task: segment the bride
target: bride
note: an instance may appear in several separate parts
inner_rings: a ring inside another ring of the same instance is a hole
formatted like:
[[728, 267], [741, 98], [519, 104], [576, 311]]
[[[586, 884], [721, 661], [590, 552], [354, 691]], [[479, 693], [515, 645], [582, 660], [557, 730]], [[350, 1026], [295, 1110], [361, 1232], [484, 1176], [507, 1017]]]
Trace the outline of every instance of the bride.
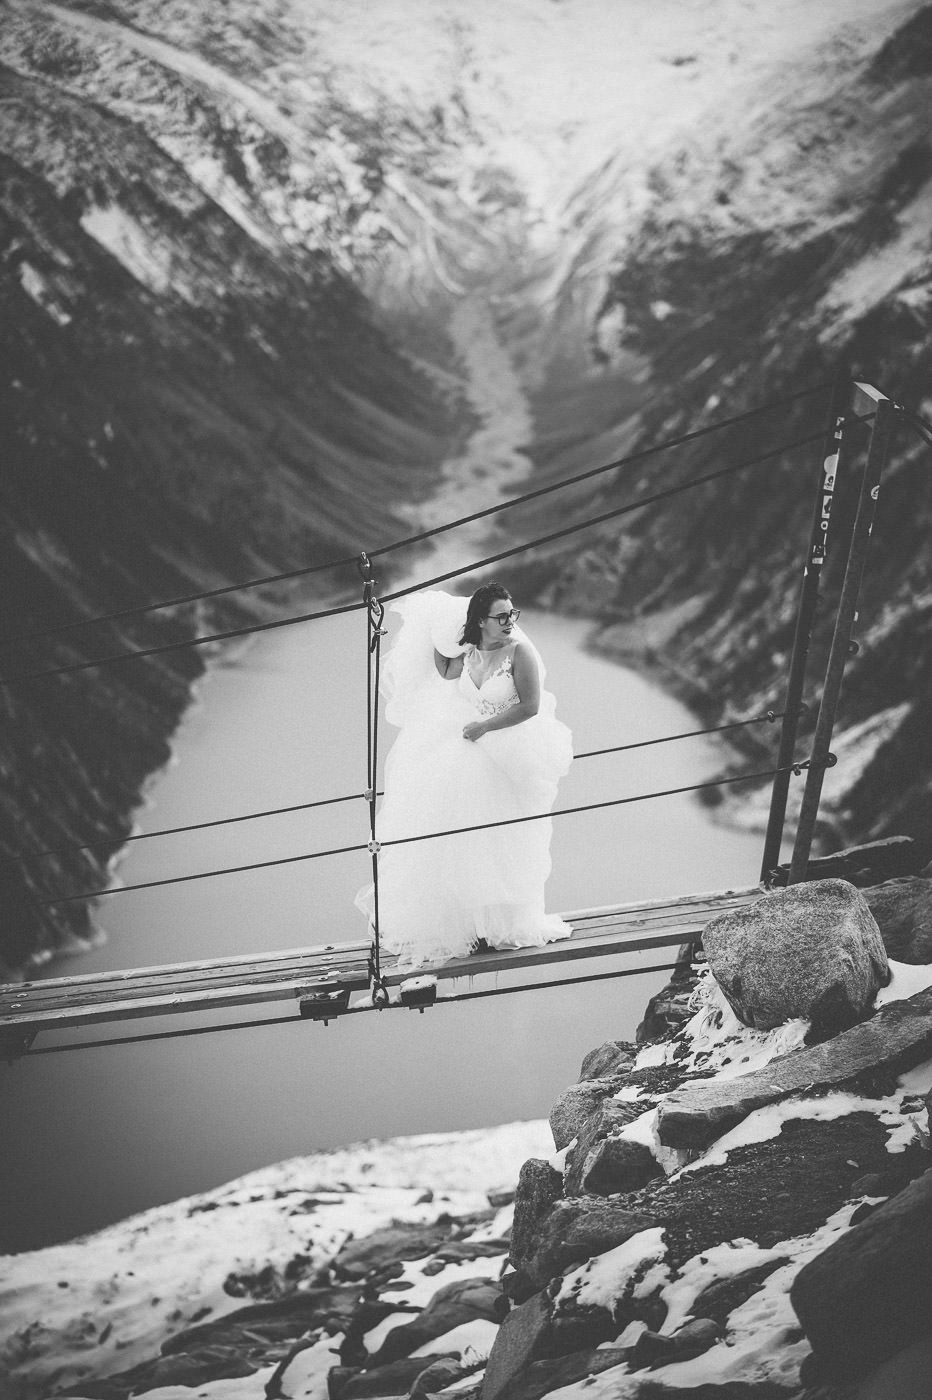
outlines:
[[[379, 920], [382, 945], [409, 967], [465, 955], [483, 942], [494, 948], [537, 946], [571, 934], [570, 926], [544, 909], [544, 886], [550, 871], [551, 818], [515, 822], [515, 818], [550, 813], [559, 781], [572, 762], [571, 731], [554, 717], [555, 699], [543, 688], [544, 670], [537, 651], [517, 625], [519, 615], [506, 588], [494, 582], [479, 588], [468, 601], [434, 589], [410, 596], [394, 607], [402, 616], [402, 629], [382, 669], [387, 721], [400, 730], [385, 764], [385, 798], [379, 816]], [[361, 889], [354, 902], [373, 921], [374, 901], [372, 884]], [[405, 838], [455, 829], [458, 834], [399, 844]]]

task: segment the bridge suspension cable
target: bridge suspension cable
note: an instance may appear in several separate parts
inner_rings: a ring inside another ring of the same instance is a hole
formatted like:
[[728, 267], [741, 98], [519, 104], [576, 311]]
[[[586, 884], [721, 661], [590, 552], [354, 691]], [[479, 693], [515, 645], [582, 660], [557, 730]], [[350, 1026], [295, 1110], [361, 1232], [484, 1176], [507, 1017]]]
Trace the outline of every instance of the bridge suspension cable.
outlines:
[[[382, 848], [462, 834], [472, 831], [490, 829], [610, 808], [650, 800], [774, 777], [777, 773], [786, 772], [798, 775], [811, 764], [808, 758], [784, 767], [727, 776], [698, 783], [579, 805], [547, 812], [394, 839], [380, 843]], [[371, 850], [371, 842], [367, 842], [197, 872], [126, 885], [121, 885], [37, 900], [38, 907], [47, 907], [185, 883], [205, 879]], [[828, 767], [835, 763], [834, 755], [829, 755]]]
[[[831, 382], [825, 382], [771, 401], [727, 418], [639, 450], [610, 462], [524, 493], [518, 496], [392, 542], [369, 552], [369, 559], [375, 559], [428, 540], [441, 534], [618, 469], [746, 421], [764, 413], [816, 395], [832, 387]], [[355, 564], [358, 553], [325, 562], [284, 571], [108, 613], [58, 624], [28, 634], [0, 639], [0, 646], [23, 645], [94, 625], [126, 620], [280, 582], [289, 581]]]
[[[782, 455], [824, 440], [824, 430], [819, 430], [745, 460], [661, 490], [531, 540], [385, 595], [381, 602], [386, 603], [510, 558], [681, 494], [711, 482], [755, 467]], [[54, 667], [41, 671], [0, 677], [0, 684], [11, 686], [25, 682], [72, 674], [133, 659], [145, 658], [273, 630], [300, 623], [315, 621], [361, 610], [365, 604], [354, 602], [334, 607], [246, 625], [194, 638], [189, 638]], [[872, 415], [861, 415], [860, 422]]]
[[[241, 823], [362, 800], [370, 800], [367, 790], [347, 794], [160, 829], [101, 838], [85, 843], [73, 843], [38, 851], [21, 853], [19, 860], [39, 859], [74, 852], [89, 851]], [[769, 710], [764, 713], [744, 719], [607, 747], [583, 751], [573, 755], [574, 761], [578, 761], [739, 729], [762, 723], [773, 723], [784, 716], [784, 711]], [[809, 707], [803, 704], [799, 713], [804, 713]], [[382, 791], [376, 791], [376, 798], [384, 795]]]

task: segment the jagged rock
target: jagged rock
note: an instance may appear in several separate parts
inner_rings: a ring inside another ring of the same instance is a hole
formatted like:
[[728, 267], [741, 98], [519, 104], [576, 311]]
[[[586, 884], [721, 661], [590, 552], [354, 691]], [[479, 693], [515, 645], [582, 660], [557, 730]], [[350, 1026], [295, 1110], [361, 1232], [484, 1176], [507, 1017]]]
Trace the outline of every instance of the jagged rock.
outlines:
[[604, 1105], [625, 1082], [624, 1075], [583, 1080], [565, 1089], [551, 1109], [549, 1121], [556, 1148], [559, 1152], [576, 1138], [580, 1138], [593, 1115], [597, 1115]]
[[705, 1317], [696, 1317], [686, 1323], [671, 1335], [660, 1334], [647, 1330], [639, 1336], [633, 1347], [629, 1363], [631, 1370], [660, 1366], [689, 1359], [705, 1352], [717, 1341], [721, 1334], [721, 1328], [716, 1321]]
[[710, 1318], [723, 1326], [731, 1312], [745, 1302], [757, 1292], [770, 1274], [790, 1261], [786, 1258], [780, 1258], [748, 1269], [739, 1274], [732, 1275], [716, 1280], [701, 1291], [692, 1305], [693, 1311], [697, 1317]]
[[334, 1330], [342, 1330], [348, 1326], [359, 1305], [359, 1290], [354, 1286], [345, 1286], [305, 1290], [274, 1301], [255, 1303], [173, 1334], [162, 1343], [160, 1350], [163, 1355], [190, 1353], [203, 1345], [221, 1345], [231, 1342], [245, 1330], [273, 1341], [297, 1338], [314, 1327], [332, 1326]]
[[482, 1400], [497, 1400], [500, 1395], [506, 1400], [511, 1400], [511, 1384], [539, 1354], [544, 1340], [549, 1332], [553, 1301], [545, 1292], [540, 1292], [521, 1305], [511, 1310], [503, 1322], [489, 1356], [482, 1388]]
[[369, 1367], [382, 1367], [410, 1353], [462, 1324], [479, 1319], [498, 1322], [503, 1317], [507, 1304], [499, 1285], [490, 1278], [470, 1278], [458, 1280], [439, 1289], [416, 1318], [389, 1331], [381, 1347], [369, 1361]]
[[340, 1363], [347, 1367], [362, 1367], [369, 1364], [369, 1354], [364, 1340], [367, 1333], [389, 1316], [400, 1311], [407, 1311], [414, 1315], [419, 1314], [421, 1309], [403, 1301], [364, 1297], [358, 1303], [348, 1325], [344, 1328], [344, 1336], [339, 1348]]
[[521, 1373], [514, 1376], [507, 1391], [507, 1400], [540, 1400], [544, 1396], [583, 1379], [624, 1364], [629, 1356], [629, 1349], [604, 1348], [596, 1350], [582, 1350], [560, 1357], [534, 1361]]
[[580, 1187], [586, 1193], [604, 1195], [621, 1194], [635, 1190], [663, 1172], [652, 1152], [644, 1145], [615, 1135], [598, 1141], [582, 1165]]
[[747, 1026], [767, 1030], [795, 1017], [806, 1017], [829, 1033], [848, 1028], [862, 1018], [874, 1002], [877, 991], [889, 981], [890, 969], [877, 925], [863, 896], [846, 881], [831, 879], [768, 892], [750, 905], [715, 917], [704, 927], [703, 944], [713, 975], [739, 1018]]
[[[827, 856], [809, 859], [807, 870], [807, 881], [841, 878], [860, 888], [876, 884], [894, 877], [919, 873], [928, 858], [928, 851], [911, 837], [901, 835], [853, 846]], [[785, 885], [789, 871], [789, 864], [780, 864], [774, 873], [774, 883]]]
[[614, 1340], [622, 1329], [616, 1323], [612, 1313], [608, 1308], [597, 1306], [559, 1308], [555, 1313], [546, 1336], [542, 1338], [539, 1353], [542, 1358], [554, 1358], [583, 1349], [592, 1349]]
[[815, 1363], [808, 1365], [804, 1380], [859, 1381], [884, 1361], [932, 1333], [932, 1173], [928, 1171], [890, 1201], [878, 1207], [869, 1218], [840, 1236], [830, 1247], [800, 1270], [791, 1288], [790, 1299], [814, 1352]]
[[211, 1348], [208, 1354], [163, 1356], [115, 1376], [82, 1382], [75, 1392], [85, 1400], [125, 1400], [134, 1395], [142, 1395], [151, 1390], [176, 1386], [195, 1388], [213, 1381], [242, 1378], [253, 1375], [261, 1368], [238, 1354], [234, 1348]]
[[773, 1061], [763, 1069], [733, 1080], [684, 1086], [670, 1094], [658, 1107], [658, 1135], [663, 1146], [704, 1148], [756, 1109], [804, 1091], [833, 1088], [854, 1081], [860, 1075], [882, 1069], [899, 1073], [920, 1063], [932, 1054], [932, 988], [927, 988], [908, 999], [888, 1003], [874, 1017], [819, 1045], [801, 1048]]
[[502, 1189], [487, 1192], [487, 1197], [490, 1207], [496, 1210], [500, 1209], [512, 1203], [515, 1198], [515, 1189]]
[[563, 1177], [544, 1160], [531, 1158], [522, 1165], [516, 1195], [510, 1245], [510, 1260], [518, 1268], [518, 1261], [531, 1252], [539, 1223], [563, 1193]]
[[643, 1211], [633, 1210], [618, 1199], [595, 1197], [580, 1197], [572, 1200], [557, 1200], [539, 1224], [536, 1231], [525, 1243], [526, 1252], [516, 1257], [513, 1244], [512, 1261], [531, 1283], [541, 1287], [570, 1265], [581, 1262], [593, 1254], [603, 1253], [619, 1245], [641, 1230], [651, 1228], [658, 1222]]
[[660, 1173], [661, 1169], [649, 1149], [642, 1144], [628, 1141], [617, 1136], [618, 1131], [641, 1115], [644, 1110], [644, 1104], [607, 1099], [579, 1125], [577, 1144], [570, 1155], [564, 1186], [565, 1196], [571, 1197], [586, 1193], [605, 1195], [633, 1190]]
[[466, 1363], [451, 1357], [443, 1357], [435, 1361], [419, 1374], [409, 1392], [410, 1400], [429, 1400], [435, 1393], [475, 1372], [477, 1368], [475, 1363]]
[[864, 896], [878, 925], [888, 956], [897, 961], [916, 965], [932, 963], [932, 879], [913, 876], [888, 880], [864, 891]]
[[348, 1242], [338, 1253], [332, 1264], [333, 1271], [339, 1279], [362, 1279], [373, 1270], [403, 1260], [417, 1259], [433, 1253], [450, 1238], [454, 1225], [450, 1217], [442, 1217], [436, 1221], [423, 1224], [397, 1224], [375, 1231], [361, 1239]]
[[608, 1041], [589, 1052], [583, 1059], [579, 1076], [579, 1082], [594, 1080], [608, 1076], [622, 1076], [633, 1066], [637, 1052], [636, 1047], [628, 1042]]
[[699, 946], [698, 941], [691, 941], [680, 946], [675, 967], [669, 982], [649, 999], [643, 1018], [636, 1029], [636, 1044], [641, 1046], [672, 1037], [692, 1016], [695, 1010], [689, 1003], [698, 975], [698, 968], [693, 964]]
[[333, 1368], [328, 1375], [328, 1400], [379, 1400], [383, 1397], [408, 1395], [422, 1373], [441, 1360], [459, 1360], [445, 1355], [404, 1358], [376, 1368], [370, 1367], [363, 1371], [350, 1368]]
[[455, 1240], [441, 1246], [436, 1252], [436, 1259], [442, 1263], [470, 1261], [480, 1258], [492, 1258], [507, 1254], [510, 1247], [510, 1239], [502, 1237], [487, 1239], [473, 1239]]

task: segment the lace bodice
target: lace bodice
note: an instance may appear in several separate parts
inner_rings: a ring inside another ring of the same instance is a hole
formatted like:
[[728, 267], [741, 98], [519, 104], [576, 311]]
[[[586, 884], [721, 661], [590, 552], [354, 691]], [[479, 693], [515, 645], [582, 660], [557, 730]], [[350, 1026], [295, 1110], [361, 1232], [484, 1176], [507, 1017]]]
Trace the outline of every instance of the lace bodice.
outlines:
[[513, 651], [509, 650], [508, 654], [485, 678], [480, 686], [474, 678], [472, 672], [478, 650], [474, 648], [467, 653], [461, 679], [462, 687], [482, 718], [486, 718], [504, 711], [520, 703], [513, 676]]

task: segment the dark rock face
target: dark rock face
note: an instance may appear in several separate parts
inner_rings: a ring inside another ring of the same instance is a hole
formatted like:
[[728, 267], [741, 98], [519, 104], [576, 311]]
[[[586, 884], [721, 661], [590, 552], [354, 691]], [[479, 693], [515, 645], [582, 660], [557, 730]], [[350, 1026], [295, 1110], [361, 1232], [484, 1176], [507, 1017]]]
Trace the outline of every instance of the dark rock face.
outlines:
[[879, 928], [888, 956], [896, 961], [917, 965], [925, 965], [932, 962], [932, 879], [913, 875], [889, 880], [864, 890], [864, 897]]
[[828, 1380], [860, 1380], [883, 1362], [932, 1333], [932, 1173], [928, 1172], [837, 1240], [824, 1253], [801, 1269], [792, 1286], [790, 1299], [815, 1353], [816, 1366], [808, 1368]]
[[554, 1203], [560, 1199], [563, 1193], [563, 1181], [561, 1175], [542, 1159], [529, 1159], [521, 1169], [516, 1197], [511, 1237], [510, 1258], [515, 1267], [520, 1267], [520, 1262], [532, 1253], [540, 1221], [547, 1215]]
[[405, 1358], [380, 1367], [376, 1370], [357, 1371], [344, 1368], [334, 1368], [328, 1375], [329, 1400], [381, 1400], [381, 1397], [408, 1396], [413, 1386], [427, 1369], [442, 1359], [449, 1360], [454, 1358], [435, 1356], [427, 1356], [418, 1358]]
[[583, 1163], [579, 1183], [581, 1192], [602, 1195], [622, 1194], [635, 1190], [650, 1180], [663, 1174], [650, 1149], [643, 1145], [617, 1136], [609, 1136], [597, 1142]]
[[[928, 859], [927, 844], [918, 842], [911, 837], [898, 835], [845, 848], [825, 856], [809, 859], [806, 880], [811, 881], [833, 878], [842, 879], [860, 888], [870, 887], [893, 878], [918, 874]], [[773, 885], [786, 885], [790, 866], [785, 864], [777, 867], [772, 880]]]
[[[582, 1350], [555, 1358], [533, 1361], [522, 1372], [514, 1374], [509, 1381], [506, 1400], [540, 1400], [545, 1395], [583, 1379], [624, 1364], [629, 1355], [628, 1349], [602, 1348], [596, 1350]], [[482, 1400], [488, 1400], [488, 1393], [483, 1389]], [[498, 1393], [504, 1397], [504, 1391]]]
[[620, 1244], [642, 1230], [650, 1228], [658, 1222], [646, 1213], [630, 1208], [624, 1200], [592, 1197], [581, 1197], [574, 1200], [558, 1200], [540, 1221], [532, 1235], [524, 1241], [521, 1254], [512, 1253], [512, 1262], [536, 1287], [543, 1287], [549, 1280], [572, 1264], [579, 1263], [594, 1253], [602, 1253]]
[[632, 1067], [637, 1053], [636, 1047], [627, 1042], [609, 1041], [591, 1051], [584, 1057], [579, 1076], [579, 1083], [624, 1074]]
[[624, 1075], [582, 1080], [563, 1091], [551, 1110], [550, 1123], [556, 1148], [560, 1151], [584, 1132], [589, 1121], [625, 1082]]
[[932, 987], [907, 1000], [889, 1003], [872, 1018], [820, 1045], [799, 1049], [772, 1062], [762, 1070], [731, 1081], [689, 1086], [673, 1092], [658, 1108], [658, 1131], [661, 1143], [668, 1146], [703, 1148], [755, 1109], [808, 1089], [836, 1087], [855, 1081], [859, 1075], [885, 1069], [896, 1073], [922, 1062], [932, 1053]]
[[433, 1296], [429, 1304], [410, 1322], [394, 1328], [389, 1332], [382, 1346], [369, 1362], [371, 1366], [380, 1368], [411, 1353], [462, 1324], [479, 1319], [498, 1322], [504, 1314], [507, 1306], [498, 1282], [485, 1278], [473, 1278], [454, 1282], [440, 1288]]
[[642, 1114], [643, 1104], [609, 1099], [589, 1115], [578, 1131], [578, 1143], [569, 1156], [564, 1188], [565, 1196], [572, 1197], [587, 1193], [606, 1195], [635, 1189], [662, 1171], [647, 1146], [617, 1136], [617, 1132]]
[[552, 1300], [544, 1293], [538, 1293], [508, 1314], [500, 1329], [488, 1361], [482, 1389], [482, 1400], [509, 1400], [512, 1382], [540, 1355], [544, 1340], [548, 1334], [553, 1307]]
[[417, 1259], [432, 1253], [448, 1240], [453, 1228], [453, 1221], [436, 1221], [427, 1225], [401, 1224], [377, 1231], [357, 1241], [350, 1241], [340, 1251], [333, 1264], [334, 1273], [341, 1279], [361, 1280], [374, 1269], [403, 1260]]
[[696, 984], [697, 972], [694, 962], [699, 942], [690, 942], [680, 946], [677, 958], [677, 964], [667, 985], [649, 999], [642, 1021], [637, 1026], [636, 1041], [638, 1046], [657, 1042], [677, 1033], [694, 1013], [689, 1000]]
[[843, 880], [825, 880], [768, 892], [748, 907], [713, 918], [703, 932], [703, 945], [713, 973], [736, 1014], [746, 1025], [765, 1030], [795, 1017], [806, 1017], [832, 1033], [855, 1024], [871, 1007], [877, 992], [890, 979], [887, 958], [876, 923], [862, 895]]
[[704, 1317], [696, 1317], [670, 1335], [660, 1334], [647, 1330], [639, 1336], [631, 1352], [630, 1365], [632, 1370], [653, 1367], [686, 1360], [702, 1354], [717, 1341], [722, 1329], [714, 1320]]

